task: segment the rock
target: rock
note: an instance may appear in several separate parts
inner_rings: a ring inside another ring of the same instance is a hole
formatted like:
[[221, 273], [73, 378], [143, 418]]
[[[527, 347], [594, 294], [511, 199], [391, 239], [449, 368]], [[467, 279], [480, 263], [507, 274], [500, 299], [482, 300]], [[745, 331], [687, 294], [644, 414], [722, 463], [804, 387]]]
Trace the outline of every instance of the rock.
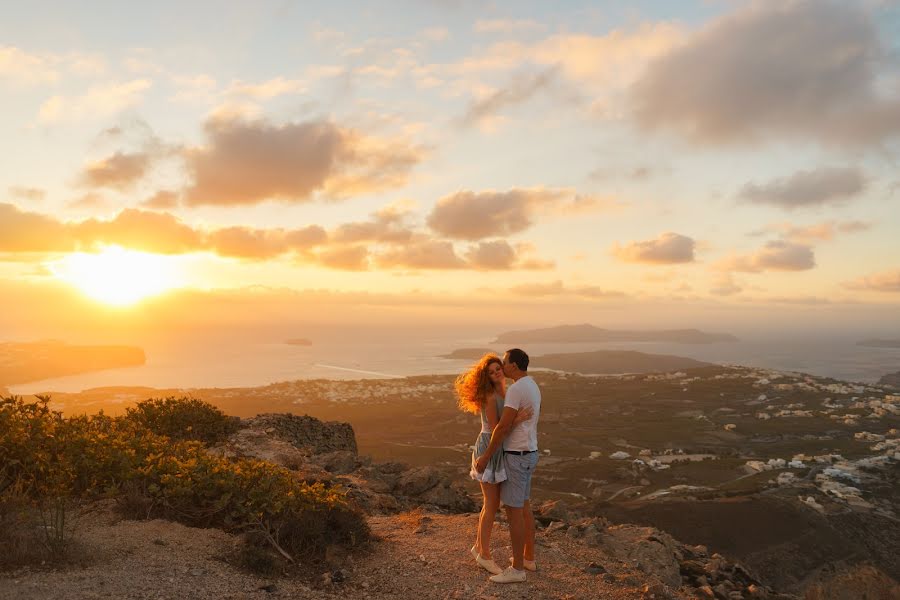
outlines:
[[591, 562], [587, 567], [585, 567], [584, 571], [592, 575], [598, 575], [602, 574], [607, 573], [607, 569], [600, 564], [595, 562]]
[[455, 483], [451, 483], [449, 479], [446, 479], [418, 498], [421, 502], [437, 506], [448, 510], [455, 513], [463, 513], [474, 512], [476, 508], [475, 502], [471, 498], [459, 484]]
[[602, 548], [612, 557], [629, 562], [638, 562], [643, 566], [645, 571], [656, 574], [661, 582], [672, 588], [678, 588], [681, 584], [681, 567], [675, 557], [676, 543], [668, 534], [651, 528], [628, 525], [620, 525], [608, 528], [602, 538]]
[[701, 598], [714, 598], [717, 596], [709, 585], [705, 585], [696, 589]]
[[609, 455], [609, 458], [616, 460], [624, 460], [630, 458], [630, 455], [626, 452], [622, 451], [618, 451]]
[[264, 414], [242, 421], [242, 425], [252, 428], [273, 431], [277, 438], [286, 441], [296, 448], [307, 450], [309, 454], [323, 454], [335, 451], [348, 451], [357, 454], [357, 447], [353, 428], [349, 423], [335, 422], [324, 422], [307, 415], [300, 416], [287, 413], [283, 414]]
[[435, 487], [441, 479], [440, 473], [435, 467], [429, 466], [425, 466], [412, 469], [401, 475], [397, 483], [396, 490], [399, 493], [406, 496], [417, 496]]
[[642, 589], [643, 598], [648, 600], [652, 599], [657, 600], [670, 600], [676, 597], [668, 586], [661, 583], [653, 583], [651, 584], [646, 584]]
[[339, 474], [348, 474], [354, 472], [359, 465], [356, 453], [346, 450], [340, 450], [323, 454], [312, 457], [311, 461], [320, 466], [329, 472]]
[[573, 525], [567, 528], [566, 535], [569, 539], [575, 539], [581, 537], [581, 532], [577, 526]]
[[536, 509], [538, 519], [543, 522], [558, 521], [569, 521], [571, 517], [570, 512], [566, 504], [560, 500], [549, 500], [539, 505]]

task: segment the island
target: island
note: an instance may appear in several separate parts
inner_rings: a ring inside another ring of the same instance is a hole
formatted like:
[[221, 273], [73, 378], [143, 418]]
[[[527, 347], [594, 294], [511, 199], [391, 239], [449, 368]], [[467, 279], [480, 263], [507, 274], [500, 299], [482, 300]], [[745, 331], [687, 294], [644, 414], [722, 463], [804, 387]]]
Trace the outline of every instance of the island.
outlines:
[[55, 339], [36, 342], [0, 342], [0, 386], [8, 386], [46, 379], [107, 369], [138, 366], [145, 364], [146, 358], [142, 348], [120, 345], [71, 345]]
[[897, 389], [900, 389], [900, 371], [895, 372], [887, 374], [881, 377], [878, 383], [879, 385], [886, 386]]
[[599, 328], [589, 324], [565, 325], [538, 329], [513, 331], [502, 333], [491, 343], [499, 344], [526, 343], [574, 343], [597, 342], [664, 342], [690, 344], [702, 344], [738, 341], [736, 337], [730, 334], [704, 332], [696, 329], [658, 330], [633, 331], [629, 330], [614, 330]]
[[285, 343], [289, 345], [300, 346], [312, 346], [312, 341], [306, 338], [293, 338], [285, 341]]
[[868, 339], [857, 342], [857, 346], [884, 348], [900, 348], [900, 339], [882, 339], [875, 338], [871, 339]]
[[612, 350], [577, 353], [551, 354], [532, 358], [531, 363], [534, 368], [578, 373], [584, 375], [664, 372], [712, 366], [711, 364], [684, 357], [669, 355], [651, 354], [634, 351], [616, 351]]
[[476, 360], [488, 353], [493, 353], [502, 356], [502, 351], [496, 351], [491, 349], [481, 348], [464, 348], [460, 349], [457, 349], [448, 354], [439, 356], [439, 358], [462, 360]]

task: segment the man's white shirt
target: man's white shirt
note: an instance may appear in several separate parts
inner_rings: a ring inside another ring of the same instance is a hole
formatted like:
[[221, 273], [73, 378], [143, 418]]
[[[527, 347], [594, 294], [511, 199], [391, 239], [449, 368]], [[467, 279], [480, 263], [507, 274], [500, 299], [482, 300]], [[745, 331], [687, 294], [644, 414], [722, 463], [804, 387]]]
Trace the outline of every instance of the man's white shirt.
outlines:
[[531, 376], [524, 376], [514, 383], [507, 389], [504, 406], [520, 410], [528, 406], [532, 407], [533, 413], [529, 419], [514, 426], [503, 442], [504, 450], [519, 451], [538, 451], [537, 434], [537, 427], [540, 414], [541, 400], [541, 393], [538, 386]]

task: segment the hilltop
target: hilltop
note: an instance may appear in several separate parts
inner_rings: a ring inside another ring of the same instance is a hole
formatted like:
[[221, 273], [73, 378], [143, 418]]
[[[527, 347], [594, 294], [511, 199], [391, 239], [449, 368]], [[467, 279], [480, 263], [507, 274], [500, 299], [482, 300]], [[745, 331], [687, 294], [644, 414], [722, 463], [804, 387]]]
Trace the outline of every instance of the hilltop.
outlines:
[[[535, 476], [534, 493], [537, 503], [556, 502], [555, 516], [573, 525], [587, 519], [654, 527], [688, 544], [704, 545], [755, 572], [763, 584], [796, 594], [830, 584], [835, 576], [857, 587], [900, 578], [900, 505], [900, 396], [882, 387], [764, 369], [716, 366], [662, 373], [602, 376], [547, 372], [534, 373], [544, 392], [540, 439], [543, 456]], [[442, 512], [462, 510], [478, 490], [467, 477], [469, 447], [477, 429], [476, 419], [456, 410], [451, 375], [385, 380], [284, 382], [258, 388], [202, 389], [188, 391], [230, 413], [250, 418], [262, 412], [292, 413], [351, 423], [357, 451], [372, 462], [337, 454], [307, 472], [309, 477], [334, 477], [334, 469], [346, 472], [337, 476], [353, 483], [354, 497], [370, 511], [402, 510], [429, 504]], [[143, 388], [54, 395], [54, 405], [70, 414], [107, 409], [120, 411], [138, 399], [186, 392]], [[402, 478], [415, 483], [427, 497], [405, 495], [398, 486]], [[254, 433], [251, 447], [265, 437]]]

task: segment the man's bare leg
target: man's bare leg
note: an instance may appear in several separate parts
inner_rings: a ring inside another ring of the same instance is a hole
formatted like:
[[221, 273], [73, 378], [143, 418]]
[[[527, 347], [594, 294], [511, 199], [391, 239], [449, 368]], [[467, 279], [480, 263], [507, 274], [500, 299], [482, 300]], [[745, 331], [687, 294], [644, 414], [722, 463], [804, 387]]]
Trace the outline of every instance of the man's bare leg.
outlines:
[[524, 550], [523, 556], [527, 561], [535, 561], [535, 519], [530, 504], [530, 500], [525, 500], [523, 508], [524, 542], [523, 546]]
[[509, 525], [510, 535], [513, 557], [513, 567], [518, 570], [524, 570], [523, 557], [524, 559], [525, 531], [525, 521], [523, 508], [519, 507], [511, 507], [507, 506], [506, 508]]

